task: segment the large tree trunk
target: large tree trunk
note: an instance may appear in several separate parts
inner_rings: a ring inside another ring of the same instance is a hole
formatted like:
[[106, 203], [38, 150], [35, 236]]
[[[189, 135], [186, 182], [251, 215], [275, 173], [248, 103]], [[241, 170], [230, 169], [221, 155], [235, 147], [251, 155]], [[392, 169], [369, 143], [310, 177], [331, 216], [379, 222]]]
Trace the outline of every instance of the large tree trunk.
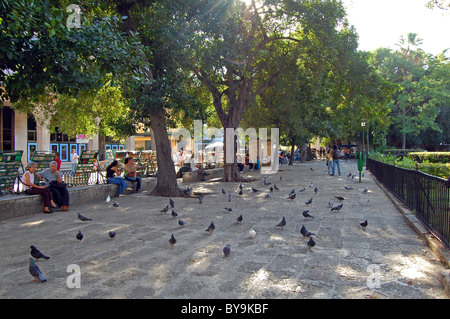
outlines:
[[[239, 172], [239, 170], [237, 164], [237, 158], [236, 154], [237, 150], [237, 138], [235, 135], [233, 139], [234, 148], [233, 146], [234, 151], [233, 156], [233, 162], [227, 163], [227, 141], [226, 136], [227, 132], [227, 128], [224, 128], [224, 134], [225, 132], [224, 141], [224, 172], [223, 181], [226, 182], [239, 182], [243, 180]], [[234, 130], [236, 128], [232, 127], [230, 127]]]
[[174, 163], [171, 154], [171, 148], [166, 125], [165, 116], [162, 110], [158, 109], [151, 112], [150, 117], [151, 123], [156, 145], [158, 170], [157, 175], [157, 185], [151, 193], [152, 195], [176, 197], [180, 195], [180, 192], [178, 188]]
[[[155, 141], [157, 154], [157, 164], [158, 168], [157, 179], [157, 184], [151, 195], [167, 196], [174, 197], [179, 196], [181, 192], [178, 188], [174, 164], [172, 159], [171, 152], [170, 142], [167, 131], [166, 120], [164, 112], [162, 109], [155, 109], [150, 114], [150, 119]], [[130, 14], [130, 8], [137, 3], [118, 0], [116, 2], [118, 12], [123, 16], [128, 18], [124, 20], [123, 27], [125, 32], [131, 36], [135, 36], [137, 32], [134, 22]], [[146, 75], [150, 83], [152, 83], [154, 79], [150, 68], [145, 68], [142, 65], [141, 72]], [[151, 93], [151, 84], [150, 84], [144, 86], [145, 91]], [[147, 66], [150, 66], [150, 62], [147, 60]]]

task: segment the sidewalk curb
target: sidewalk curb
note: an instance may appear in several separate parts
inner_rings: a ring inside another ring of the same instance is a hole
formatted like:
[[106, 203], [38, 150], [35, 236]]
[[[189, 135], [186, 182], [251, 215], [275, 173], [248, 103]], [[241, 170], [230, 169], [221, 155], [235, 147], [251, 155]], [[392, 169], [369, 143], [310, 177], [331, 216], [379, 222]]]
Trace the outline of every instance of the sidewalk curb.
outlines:
[[438, 241], [426, 228], [423, 224], [412, 212], [407, 206], [402, 203], [380, 182], [376, 178], [376, 177], [370, 174], [372, 178], [379, 187], [384, 191], [387, 196], [398, 210], [403, 216], [406, 222], [419, 236], [425, 240], [428, 246], [447, 270], [441, 272], [440, 281], [444, 287], [446, 293], [450, 298], [450, 254], [449, 250]]

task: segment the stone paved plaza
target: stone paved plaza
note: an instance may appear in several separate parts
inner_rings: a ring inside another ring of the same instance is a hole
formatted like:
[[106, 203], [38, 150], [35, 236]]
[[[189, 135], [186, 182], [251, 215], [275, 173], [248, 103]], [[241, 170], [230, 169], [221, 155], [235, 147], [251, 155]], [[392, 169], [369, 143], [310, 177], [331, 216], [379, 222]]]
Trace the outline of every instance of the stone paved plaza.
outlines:
[[[103, 198], [89, 205], [72, 204], [70, 212], [57, 211], [51, 215], [38, 214], [0, 221], [0, 298], [141, 298], [194, 299], [275, 298], [292, 299], [315, 298], [338, 299], [342, 298], [437, 299], [448, 299], [439, 278], [444, 268], [423, 240], [405, 222], [401, 214], [367, 171], [361, 183], [355, 178], [346, 178], [349, 172], [358, 173], [355, 161], [342, 163], [342, 176], [328, 176], [325, 161], [314, 161], [292, 166], [282, 165], [276, 174], [267, 176], [269, 182], [276, 183], [280, 190], [273, 192], [271, 198], [264, 197], [270, 187], [263, 184], [264, 176], [256, 172], [245, 172], [243, 176], [255, 178], [253, 182], [243, 183], [243, 196], [238, 195], [239, 183], [222, 183], [214, 180], [181, 185], [182, 189], [193, 185], [195, 193], [204, 193], [203, 205], [195, 198], [174, 198], [175, 210], [188, 225], [181, 228], [171, 214], [159, 212], [170, 202], [168, 198], [149, 196], [147, 191], [113, 199], [120, 205], [115, 208]], [[33, 282], [28, 270], [30, 245], [34, 245], [51, 259], [36, 261], [48, 282], [43, 283]], [[79, 267], [80, 288], [68, 288], [70, 264]], [[299, 231], [302, 225], [315, 234], [316, 246], [310, 251]], [[339, 212], [331, 212], [328, 203], [341, 204], [334, 196], [344, 196], [343, 207]], [[231, 254], [226, 258], [221, 251], [226, 244], [231, 244]], [[77, 212], [94, 220], [84, 223], [77, 219]], [[306, 209], [316, 218], [307, 221], [301, 214]], [[205, 231], [213, 220], [217, 229], [210, 235]], [[172, 233], [178, 241], [172, 250], [168, 241]], [[286, 198], [293, 187], [298, 195], [293, 201]], [[276, 226], [284, 216], [287, 223], [283, 230]], [[79, 244], [75, 236], [80, 229], [85, 236]], [[232, 194], [232, 203], [221, 191], [222, 187]], [[118, 233], [114, 240], [108, 239], [109, 230], [114, 230]], [[256, 237], [251, 239], [248, 233], [251, 227], [257, 232]], [[359, 224], [367, 218], [368, 228], [364, 231]], [[243, 214], [243, 224], [236, 224], [236, 218]], [[256, 193], [250, 192], [251, 186], [262, 191]], [[304, 203], [312, 197], [314, 202], [308, 206]], [[366, 194], [361, 193], [366, 186], [370, 189]], [[225, 211], [224, 207], [233, 207], [231, 212]], [[347, 191], [344, 186], [354, 187]]]

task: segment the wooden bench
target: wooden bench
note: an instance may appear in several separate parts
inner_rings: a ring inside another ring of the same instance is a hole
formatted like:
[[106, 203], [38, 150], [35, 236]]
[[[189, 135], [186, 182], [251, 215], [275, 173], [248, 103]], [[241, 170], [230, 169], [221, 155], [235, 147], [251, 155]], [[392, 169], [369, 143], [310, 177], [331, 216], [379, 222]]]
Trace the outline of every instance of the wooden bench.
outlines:
[[13, 190], [19, 175], [24, 172], [24, 169], [21, 161], [23, 153], [22, 149], [16, 151], [0, 151], [0, 194], [3, 195], [14, 192], [19, 193], [19, 184], [17, 181], [17, 189]]
[[78, 160], [78, 163], [75, 169], [75, 173], [71, 178], [67, 178], [70, 186], [79, 186], [88, 185], [89, 179], [91, 178], [91, 174], [97, 172], [97, 181], [100, 183], [104, 183], [103, 176], [99, 174], [95, 167], [99, 151], [97, 150], [82, 150], [82, 151]]

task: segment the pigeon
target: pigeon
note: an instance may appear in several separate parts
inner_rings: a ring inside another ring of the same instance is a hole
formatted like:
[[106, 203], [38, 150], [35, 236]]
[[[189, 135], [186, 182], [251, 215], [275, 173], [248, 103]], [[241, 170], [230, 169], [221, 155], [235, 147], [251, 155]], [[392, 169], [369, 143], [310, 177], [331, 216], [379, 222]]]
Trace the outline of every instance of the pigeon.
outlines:
[[[270, 192], [266, 194], [265, 193], [265, 198], [270, 198], [271, 197], [271, 193]], [[294, 195], [295, 195], [295, 194], [294, 193]]]
[[116, 235], [116, 232], [114, 231], [109, 231], [109, 233], [108, 234], [111, 239], [114, 239]]
[[113, 205], [115, 208], [119, 207], [119, 204], [114, 201], [113, 200]]
[[249, 237], [252, 239], [254, 239], [256, 235], [256, 231], [251, 228], [249, 231]]
[[180, 227], [183, 227], [188, 223], [183, 220], [179, 219], [178, 224]]
[[106, 199], [106, 203], [109, 203], [111, 199], [109, 195], [108, 195]]
[[241, 224], [243, 220], [243, 218], [242, 213], [237, 219], [237, 224]]
[[207, 233], [208, 231], [211, 236], [212, 232], [216, 229], [215, 228], [214, 222], [211, 222], [211, 223], [206, 230]]
[[39, 251], [34, 245], [30, 246], [31, 251], [30, 252], [31, 256], [35, 258], [35, 260], [37, 260], [41, 258], [43, 258], [47, 260], [50, 258]]
[[311, 236], [307, 243], [307, 245], [310, 251], [312, 250], [312, 249], [316, 244], [317, 243], [313, 240], [313, 236], [312, 238]]
[[332, 208], [331, 207], [331, 211], [339, 211], [343, 206], [343, 204], [341, 204]]
[[267, 177], [265, 177], [264, 180], [264, 185], [267, 186], [271, 184], [270, 182], [267, 182]]
[[271, 191], [269, 192], [271, 192], [275, 191], [274, 190], [273, 186], [272, 188], [271, 186], [269, 190]]
[[310, 188], [314, 187], [313, 183], [311, 181], [310, 186]]
[[339, 201], [343, 201], [344, 199], [344, 197], [339, 196], [335, 196], [335, 199], [336, 197]]
[[258, 192], [260, 191], [252, 187], [252, 192]]
[[345, 186], [344, 188], [347, 190], [353, 190], [353, 187], [349, 187]]
[[232, 201], [232, 197], [230, 192], [228, 195], [228, 201], [231, 202]]
[[330, 206], [328, 207], [333, 207], [334, 203], [333, 205], [333, 202], [329, 201], [328, 205]]
[[314, 170], [311, 166], [310, 169], [311, 171], [315, 171]]
[[303, 189], [299, 190], [299, 192], [302, 192], [306, 190], [305, 186]]
[[317, 186], [314, 190], [315, 194], [319, 193], [318, 192], [318, 190]]
[[88, 218], [84, 216], [79, 213], [78, 214], [78, 219], [81, 221], [92, 221], [92, 219], [90, 218]]
[[175, 244], [177, 241], [174, 236], [173, 234], [172, 234], [169, 240], [169, 242], [171, 246], [172, 250], [173, 249]]
[[302, 215], [306, 218], [310, 218], [314, 219], [314, 216], [313, 216], [309, 214], [309, 210], [306, 210], [302, 212]]
[[160, 211], [160, 212], [165, 213], [169, 210], [169, 206], [168, 204], [165, 208]]
[[173, 207], [174, 209], [174, 201], [170, 198], [169, 202], [172, 209]]
[[360, 223], [360, 226], [365, 230], [368, 224], [368, 222], [366, 219], [364, 222]]
[[192, 192], [193, 188], [194, 187], [188, 187], [186, 188], [188, 189], [184, 190], [184, 194], [188, 197], [191, 197]]
[[283, 228], [286, 224], [286, 221], [284, 215], [282, 219], [280, 222], [280, 223], [277, 224], [276, 227], [281, 227], [281, 230], [283, 230]]
[[176, 211], [172, 210], [171, 214], [174, 219], [178, 216], [178, 213]]
[[239, 195], [243, 195], [243, 190], [241, 189], [240, 188]]
[[348, 178], [352, 176], [352, 173], [350, 172], [347, 177]]
[[289, 194], [290, 195], [294, 194], [295, 192], [295, 187], [294, 190], [293, 188]]
[[81, 242], [84, 236], [81, 232], [80, 230], [79, 233], [77, 233], [76, 237], [79, 243], [80, 242]]
[[363, 191], [363, 193], [367, 193], [368, 191], [369, 190], [367, 186], [366, 186]]
[[202, 203], [203, 201], [203, 195], [200, 195], [199, 198], [199, 203]]
[[226, 207], [224, 208], [227, 212], [231, 212], [232, 210], [232, 208], [230, 207]]
[[36, 281], [45, 282], [47, 281], [43, 274], [42, 273], [39, 268], [35, 263], [32, 257], [30, 257], [29, 260], [30, 262], [29, 267], [29, 271], [31, 275], [35, 278], [34, 280]]
[[223, 248], [223, 252], [226, 257], [229, 256], [230, 252], [231, 252], [231, 248], [230, 244], [228, 244]]
[[306, 202], [304, 203], [307, 205], [308, 205], [312, 204], [313, 200], [313, 198], [311, 198]]
[[290, 194], [287, 199], [291, 199], [292, 200], [296, 198], [296, 194], [294, 193], [295, 194]]
[[242, 184], [240, 184], [239, 187], [240, 190], [244, 189], [243, 188]]
[[222, 187], [222, 193], [225, 194], [226, 194], [226, 192]]
[[357, 174], [353, 174], [352, 177], [353, 180], [354, 178], [356, 175]]
[[302, 225], [302, 227], [300, 231], [300, 232], [304, 238], [309, 237], [316, 234], [313, 233], [308, 231], [304, 225]]
[[275, 190], [279, 190], [278, 186], [275, 184], [274, 183], [274, 188]]

